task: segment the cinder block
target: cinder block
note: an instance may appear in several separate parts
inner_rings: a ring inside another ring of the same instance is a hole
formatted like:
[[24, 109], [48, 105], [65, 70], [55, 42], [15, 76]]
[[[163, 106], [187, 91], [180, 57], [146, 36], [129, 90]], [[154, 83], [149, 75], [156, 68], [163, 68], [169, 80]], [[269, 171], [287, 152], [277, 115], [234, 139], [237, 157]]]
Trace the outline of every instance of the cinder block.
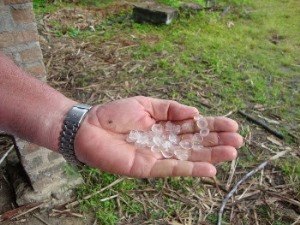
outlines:
[[139, 4], [136, 4], [133, 9], [133, 20], [139, 23], [144, 23], [163, 24], [170, 24], [174, 18], [178, 17], [178, 12], [176, 9], [169, 7], [160, 5], [153, 3], [143, 3]]

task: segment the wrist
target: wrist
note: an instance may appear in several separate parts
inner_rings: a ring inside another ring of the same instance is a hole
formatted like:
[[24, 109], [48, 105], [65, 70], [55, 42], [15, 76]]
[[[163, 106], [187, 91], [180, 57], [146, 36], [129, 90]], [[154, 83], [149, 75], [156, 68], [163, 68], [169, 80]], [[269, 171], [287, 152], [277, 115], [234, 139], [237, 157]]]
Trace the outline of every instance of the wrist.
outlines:
[[70, 109], [75, 105], [78, 104], [78, 103], [70, 99], [66, 98], [60, 101], [57, 106], [57, 109], [53, 114], [49, 115], [48, 120], [49, 126], [48, 126], [46, 131], [42, 133], [46, 136], [40, 138], [44, 142], [42, 145], [54, 151], [58, 151], [59, 149], [59, 141], [60, 135], [65, 117]]

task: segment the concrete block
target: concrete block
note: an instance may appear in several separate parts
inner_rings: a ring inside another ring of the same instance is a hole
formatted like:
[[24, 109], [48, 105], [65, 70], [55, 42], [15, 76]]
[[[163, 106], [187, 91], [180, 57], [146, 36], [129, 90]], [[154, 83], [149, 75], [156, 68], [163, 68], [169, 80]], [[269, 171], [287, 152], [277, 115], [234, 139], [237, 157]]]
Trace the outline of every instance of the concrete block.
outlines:
[[176, 9], [169, 7], [160, 5], [153, 3], [140, 3], [142, 4], [138, 4], [134, 5], [133, 12], [133, 18], [135, 22], [142, 23], [164, 24], [170, 24], [173, 20], [175, 18], [178, 16], [178, 12]]

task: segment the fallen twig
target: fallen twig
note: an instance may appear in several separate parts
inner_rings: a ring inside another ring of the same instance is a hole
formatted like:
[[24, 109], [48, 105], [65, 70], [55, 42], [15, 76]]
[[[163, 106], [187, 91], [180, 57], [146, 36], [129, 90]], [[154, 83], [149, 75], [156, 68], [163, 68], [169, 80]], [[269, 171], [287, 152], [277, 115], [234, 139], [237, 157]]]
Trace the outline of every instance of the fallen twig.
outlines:
[[119, 194], [117, 194], [115, 195], [101, 199], [98, 201], [102, 202], [110, 200], [115, 198], [119, 196]]
[[222, 116], [227, 117], [228, 117], [234, 113], [235, 113], [235, 111], [231, 111], [226, 114]]
[[294, 199], [290, 198], [287, 197], [282, 195], [283, 194], [279, 194], [275, 192], [269, 191], [266, 192], [271, 195], [272, 195], [281, 200], [287, 202], [296, 206], [300, 208], [300, 202]]
[[293, 225], [297, 225], [298, 223], [299, 221], [300, 223], [300, 216], [299, 216], [294, 223], [290, 224]]
[[251, 121], [256, 124], [262, 127], [266, 130], [270, 132], [272, 134], [281, 139], [285, 139], [284, 138], [283, 134], [270, 127], [264, 122], [255, 118], [252, 116], [240, 110], [238, 110], [239, 113], [244, 116], [250, 121]]
[[14, 146], [11, 146], [9, 150], [4, 154], [0, 160], [0, 165], [1, 165], [10, 152], [14, 149]]
[[52, 213], [51, 213], [48, 215], [54, 217], [56, 216], [65, 215], [81, 218], [83, 218], [83, 215], [76, 213], [71, 212], [71, 210], [70, 209], [62, 210], [52, 209]]
[[31, 204], [25, 205], [18, 208], [13, 209], [6, 212], [1, 215], [0, 216], [0, 222], [3, 221], [19, 217], [20, 216], [32, 211], [36, 209], [42, 205], [44, 203], [33, 203]]
[[41, 207], [44, 203], [40, 203], [40, 204], [30, 209], [15, 216], [11, 218], [11, 220], [14, 219], [16, 219], [22, 216], [35, 210]]
[[37, 215], [35, 214], [32, 215], [35, 217], [43, 223], [47, 225], [52, 225]]
[[[75, 207], [78, 205], [79, 205], [80, 201], [89, 199], [94, 196], [104, 191], [109, 188], [110, 188], [119, 183], [123, 181], [126, 178], [121, 178], [113, 182], [107, 186], [101, 189], [100, 190], [93, 193], [84, 197], [83, 199], [74, 201], [74, 202], [69, 203], [64, 207], [68, 208]], [[115, 195], [114, 197], [116, 197]]]
[[217, 184], [219, 188], [225, 192], [229, 191], [224, 187], [225, 186], [221, 184], [217, 181], [210, 178], [208, 178], [202, 177], [201, 180], [202, 183], [214, 186], [216, 186], [216, 184]]
[[274, 124], [279, 125], [280, 123], [278, 121], [267, 118], [260, 115], [257, 116], [264, 120], [268, 122], [270, 124]]
[[233, 177], [234, 176], [237, 164], [237, 159], [235, 159], [231, 162], [231, 166], [229, 174], [230, 174], [227, 181], [225, 188], [228, 190], [230, 188]]
[[238, 181], [232, 189], [225, 197], [221, 205], [218, 215], [218, 220], [217, 225], [221, 225], [222, 223], [222, 218], [225, 207], [228, 201], [233, 195], [237, 190], [238, 187], [246, 180], [254, 174], [265, 167], [269, 162], [277, 159], [283, 156], [291, 150], [287, 150], [285, 151], [279, 152], [279, 153], [273, 156], [266, 161], [265, 161], [249, 172], [240, 180]]

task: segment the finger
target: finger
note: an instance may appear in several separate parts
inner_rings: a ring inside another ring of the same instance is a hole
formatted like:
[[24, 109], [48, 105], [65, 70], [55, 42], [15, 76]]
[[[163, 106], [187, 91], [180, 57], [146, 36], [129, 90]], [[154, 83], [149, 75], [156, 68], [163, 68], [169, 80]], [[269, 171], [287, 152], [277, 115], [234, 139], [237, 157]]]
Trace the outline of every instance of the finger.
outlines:
[[[243, 137], [237, 133], [229, 132], [218, 132], [220, 133], [215, 132], [211, 132], [208, 136], [204, 137], [202, 143], [204, 147], [210, 147], [222, 145], [229, 146], [231, 146], [235, 148], [240, 148], [243, 144]], [[182, 140], [183, 139], [187, 139], [192, 141], [192, 138], [193, 134], [184, 134], [180, 136]]]
[[237, 133], [229, 132], [221, 132], [219, 133], [213, 132], [203, 139], [203, 146], [208, 147], [216, 146], [220, 145], [231, 146], [235, 148], [240, 148], [243, 144], [243, 137]]
[[153, 166], [149, 175], [149, 177], [154, 177], [183, 176], [204, 177], [211, 177], [215, 176], [216, 172], [216, 169], [212, 164], [204, 162], [197, 162], [183, 161], [172, 159], [168, 159], [170, 160], [157, 160], [155, 164]]
[[136, 97], [143, 106], [144, 106], [147, 111], [155, 120], [160, 121], [165, 121], [167, 120], [174, 121], [190, 119], [199, 114], [198, 110], [194, 107], [187, 106], [171, 100], [165, 100], [153, 98], [140, 97]]
[[207, 162], [215, 164], [218, 163], [226, 161], [230, 161], [236, 158], [237, 156], [237, 151], [234, 147], [230, 146], [215, 146], [217, 147], [205, 148], [200, 151], [192, 151], [190, 158], [189, 156], [189, 161], [196, 162]]
[[[238, 130], [238, 126], [237, 122], [229, 118], [223, 117], [205, 117], [208, 123], [208, 127], [210, 131], [221, 132], [235, 132]], [[197, 126], [195, 120], [192, 119], [184, 121], [176, 122], [174, 123], [181, 125], [181, 133], [192, 133], [199, 132], [200, 129]]]

